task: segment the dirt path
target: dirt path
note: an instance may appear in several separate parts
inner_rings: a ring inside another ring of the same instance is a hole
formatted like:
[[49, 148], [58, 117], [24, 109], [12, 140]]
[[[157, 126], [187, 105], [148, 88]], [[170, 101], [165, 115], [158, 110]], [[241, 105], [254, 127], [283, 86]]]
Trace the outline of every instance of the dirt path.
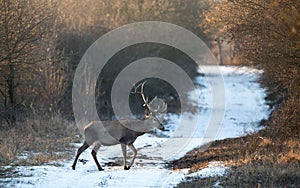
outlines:
[[[93, 161], [89, 150], [83, 153], [80, 159], [88, 160], [84, 164], [80, 161], [75, 172], [71, 168], [72, 161], [61, 162], [61, 166], [53, 166], [49, 165], [29, 167], [17, 167], [20, 177], [12, 179], [5, 179], [0, 180], [0, 186], [29, 187], [134, 187], [173, 187], [181, 181], [187, 176], [188, 169], [176, 170], [167, 169], [165, 163], [173, 159], [178, 159], [194, 148], [202, 145], [214, 139], [221, 139], [229, 137], [236, 137], [257, 129], [257, 123], [262, 119], [268, 116], [268, 108], [265, 104], [264, 98], [265, 92], [256, 81], [259, 75], [258, 71], [244, 68], [240, 69], [233, 67], [221, 67], [224, 76], [224, 80], [226, 105], [224, 117], [221, 128], [217, 130], [217, 135], [213, 138], [202, 138], [207, 128], [207, 124], [210, 118], [211, 108], [211, 100], [209, 97], [209, 86], [193, 93], [197, 100], [200, 100], [201, 108], [197, 126], [190, 129], [189, 124], [194, 121], [187, 116], [181, 119], [183, 126], [179, 127], [176, 132], [176, 136], [172, 135], [168, 138], [160, 138], [147, 134], [137, 139], [135, 145], [138, 150], [138, 154], [134, 165], [130, 170], [126, 171], [119, 164], [121, 161], [121, 149], [119, 145], [110, 147], [102, 147], [98, 153], [98, 159], [106, 171], [98, 172], [96, 166]], [[203, 85], [207, 84], [205, 77], [200, 77], [197, 81]], [[175, 126], [179, 121], [177, 116], [170, 116]], [[214, 76], [214, 72], [213, 74], [205, 76]], [[188, 132], [193, 133], [186, 136]]]

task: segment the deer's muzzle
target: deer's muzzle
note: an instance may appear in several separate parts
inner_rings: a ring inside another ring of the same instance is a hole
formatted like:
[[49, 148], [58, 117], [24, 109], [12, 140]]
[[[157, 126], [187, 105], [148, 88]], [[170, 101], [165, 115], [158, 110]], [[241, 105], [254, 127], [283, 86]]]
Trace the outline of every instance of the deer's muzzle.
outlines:
[[165, 131], [165, 128], [161, 122], [160, 125], [158, 128], [158, 129], [163, 131], [164, 129]]

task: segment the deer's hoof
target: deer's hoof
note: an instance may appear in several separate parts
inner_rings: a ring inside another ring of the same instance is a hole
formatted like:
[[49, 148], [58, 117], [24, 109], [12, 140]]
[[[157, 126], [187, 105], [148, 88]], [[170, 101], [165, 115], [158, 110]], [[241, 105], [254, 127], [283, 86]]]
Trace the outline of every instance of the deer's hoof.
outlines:
[[97, 169], [100, 171], [104, 171], [104, 169], [102, 168]]
[[72, 166], [72, 169], [75, 170], [75, 166]]
[[124, 170], [129, 170], [131, 168], [128, 166], [124, 166]]

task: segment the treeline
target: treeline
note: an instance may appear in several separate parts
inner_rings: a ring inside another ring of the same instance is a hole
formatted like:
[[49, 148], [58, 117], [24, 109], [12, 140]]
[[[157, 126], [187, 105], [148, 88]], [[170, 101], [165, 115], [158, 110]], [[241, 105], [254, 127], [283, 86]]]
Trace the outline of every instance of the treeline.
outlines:
[[[65, 1], [51, 0], [42, 1], [36, 0], [0, 0], [0, 122], [1, 126], [8, 125], [30, 118], [49, 118], [59, 114], [68, 119], [72, 119], [71, 91], [74, 72], [84, 52], [94, 41], [107, 32], [122, 25], [139, 21], [153, 20], [170, 22], [187, 28], [208, 41], [203, 34], [203, 30], [198, 27], [201, 12], [208, 9], [209, 5], [207, 1], [180, 0], [174, 1], [155, 0], [151, 1], [137, 0], [118, 0], [114, 1], [106, 0]], [[102, 109], [103, 116], [110, 116], [109, 110]], [[157, 48], [156, 53], [161, 50]]]
[[[57, 34], [55, 30], [56, 13], [54, 7], [50, 2], [28, 1], [10, 1], [2, 0], [0, 7], [0, 47], [0, 95], [0, 112], [1, 120], [5, 120], [9, 123], [13, 123], [19, 118], [18, 115], [23, 114], [27, 116], [26, 112], [30, 108], [34, 111], [37, 105], [41, 108], [50, 108], [57, 101], [53, 101], [52, 95], [59, 95], [60, 89], [59, 84], [54, 86], [46, 80], [54, 79], [53, 81], [64, 75], [59, 73], [51, 74], [55, 72], [56, 66], [62, 66], [63, 63], [60, 63], [61, 56], [56, 48], [54, 43], [57, 39]], [[47, 101], [46, 104], [40, 105], [41, 101]]]
[[223, 41], [228, 41], [233, 47], [233, 53], [239, 58], [239, 62], [249, 65], [253, 65], [264, 70], [264, 73], [261, 81], [268, 90], [268, 94], [267, 98], [271, 106], [274, 110], [269, 120], [264, 123], [270, 126], [265, 133], [273, 139], [289, 139], [300, 138], [300, 118], [299, 114], [300, 106], [300, 40], [300, 0], [294, 0], [283, 1], [277, 0], [256, 0], [252, 1], [242, 0], [225, 1], [215, 5], [214, 8], [207, 12], [205, 20], [202, 22], [202, 26], [207, 27], [207, 32], [218, 32], [217, 36], [222, 37]]

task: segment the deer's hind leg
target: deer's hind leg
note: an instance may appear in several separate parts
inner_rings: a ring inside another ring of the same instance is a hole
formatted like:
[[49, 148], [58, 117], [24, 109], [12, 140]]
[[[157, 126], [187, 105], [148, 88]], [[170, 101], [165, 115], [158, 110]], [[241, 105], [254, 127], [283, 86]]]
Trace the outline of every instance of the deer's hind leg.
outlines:
[[73, 170], [75, 170], [76, 164], [79, 157], [82, 152], [86, 150], [89, 146], [85, 141], [84, 144], [78, 149], [75, 160], [74, 161], [72, 167]]
[[91, 153], [95, 162], [97, 166], [99, 171], [103, 171], [104, 170], [101, 166], [97, 159], [97, 155], [96, 157], [97, 153], [97, 151], [98, 151], [100, 147], [100, 143], [96, 142], [94, 143], [94, 147]]

